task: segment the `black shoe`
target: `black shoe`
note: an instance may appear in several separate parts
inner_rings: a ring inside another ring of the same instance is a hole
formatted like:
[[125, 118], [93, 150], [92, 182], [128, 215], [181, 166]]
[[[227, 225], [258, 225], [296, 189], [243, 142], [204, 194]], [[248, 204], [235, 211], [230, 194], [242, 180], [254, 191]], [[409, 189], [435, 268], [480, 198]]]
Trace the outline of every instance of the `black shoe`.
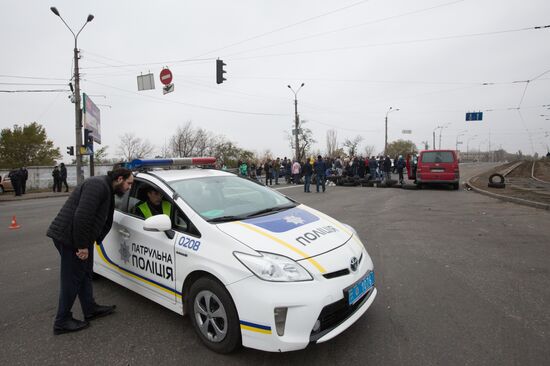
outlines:
[[105, 306], [103, 305], [96, 305], [95, 309], [90, 315], [86, 315], [85, 318], [86, 321], [90, 321], [113, 313], [116, 308], [116, 305]]
[[54, 327], [53, 331], [54, 335], [59, 335], [65, 333], [74, 332], [79, 331], [88, 327], [90, 322], [86, 321], [82, 321], [72, 318], [71, 318], [58, 325], [54, 325]]

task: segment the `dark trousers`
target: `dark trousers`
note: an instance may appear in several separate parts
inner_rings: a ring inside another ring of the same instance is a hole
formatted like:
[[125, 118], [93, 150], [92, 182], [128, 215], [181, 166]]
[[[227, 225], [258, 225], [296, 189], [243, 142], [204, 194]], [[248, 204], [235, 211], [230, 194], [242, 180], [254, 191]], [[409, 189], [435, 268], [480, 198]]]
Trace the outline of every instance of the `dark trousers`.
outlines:
[[24, 194], [26, 193], [26, 180], [23, 180], [21, 184], [21, 193]]
[[58, 309], [55, 321], [56, 324], [61, 325], [64, 321], [72, 318], [72, 314], [71, 310], [78, 295], [84, 316], [90, 315], [94, 311], [95, 303], [93, 296], [92, 278], [93, 260], [93, 247], [89, 248], [89, 254], [88, 259], [83, 261], [76, 256], [76, 250], [65, 246], [54, 240], [54, 243], [61, 256], [60, 277], [60, 289]]
[[67, 192], [69, 191], [68, 182], [67, 184], [67, 179], [65, 178], [63, 179], [62, 179], [60, 184], [59, 186], [61, 190], [62, 186], [63, 185], [64, 185], [66, 190], [64, 191]]
[[319, 192], [319, 186], [322, 185], [322, 191], [325, 192], [325, 176], [323, 175], [317, 174], [316, 181], [316, 191]]
[[265, 184], [268, 185], [268, 181], [269, 179], [269, 184], [272, 185], [273, 183], [273, 174], [267, 171], [266, 170]]
[[304, 192], [310, 192], [311, 175], [305, 175], [304, 177], [305, 181], [304, 188]]
[[12, 184], [15, 194], [15, 196], [21, 196], [22, 194], [22, 189], [21, 182], [18, 180], [12, 180]]
[[53, 192], [61, 192], [61, 180], [59, 179], [54, 179], [53, 188]]

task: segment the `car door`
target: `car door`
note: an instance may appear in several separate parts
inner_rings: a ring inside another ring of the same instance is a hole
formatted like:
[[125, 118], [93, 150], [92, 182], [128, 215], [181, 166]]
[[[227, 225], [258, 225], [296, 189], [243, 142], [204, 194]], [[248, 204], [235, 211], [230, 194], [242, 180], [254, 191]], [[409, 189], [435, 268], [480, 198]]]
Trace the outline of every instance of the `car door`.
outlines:
[[[133, 186], [130, 191], [126, 208], [123, 204], [115, 213], [113, 226], [101, 249], [106, 259], [117, 271], [123, 281], [130, 281], [137, 285], [137, 291], [145, 296], [156, 298], [161, 301], [176, 302], [174, 252], [175, 237], [170, 238], [165, 232], [144, 231], [143, 226], [145, 219], [136, 214], [137, 205], [146, 199], [141, 193], [146, 185], [152, 184], [136, 178]], [[162, 192], [161, 187], [155, 186], [158, 192]], [[164, 198], [170, 201], [169, 197], [164, 193]]]

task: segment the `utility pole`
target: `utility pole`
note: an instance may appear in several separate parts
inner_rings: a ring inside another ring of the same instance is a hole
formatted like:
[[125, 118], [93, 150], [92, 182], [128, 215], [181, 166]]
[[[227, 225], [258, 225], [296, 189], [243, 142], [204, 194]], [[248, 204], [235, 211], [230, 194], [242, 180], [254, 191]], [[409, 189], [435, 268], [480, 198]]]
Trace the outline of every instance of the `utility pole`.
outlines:
[[384, 151], [384, 155], [387, 155], [387, 148], [388, 142], [387, 144], [388, 136], [388, 114], [393, 111], [399, 111], [399, 108], [395, 109], [394, 109], [391, 107], [390, 107], [387, 112], [385, 118], [385, 140]]
[[81, 151], [82, 145], [82, 119], [81, 102], [80, 89], [79, 68], [78, 64], [79, 54], [77, 43], [78, 36], [85, 26], [94, 19], [94, 15], [89, 14], [86, 21], [76, 35], [62, 17], [56, 7], [51, 7], [50, 9], [55, 15], [59, 17], [68, 29], [70, 30], [74, 37], [74, 74], [73, 76], [75, 84], [74, 97], [75, 95], [75, 140], [76, 144], [75, 148], [76, 168], [76, 172], [77, 184], [80, 184], [84, 179], [82, 169], [82, 156]]
[[295, 157], [296, 161], [300, 160], [299, 139], [299, 118], [297, 106], [298, 102], [297, 101], [297, 95], [300, 90], [305, 84], [303, 82], [300, 87], [295, 91], [294, 91], [290, 85], [286, 86], [294, 93], [295, 99], [294, 97], [295, 115], [295, 127], [294, 131], [295, 139]]

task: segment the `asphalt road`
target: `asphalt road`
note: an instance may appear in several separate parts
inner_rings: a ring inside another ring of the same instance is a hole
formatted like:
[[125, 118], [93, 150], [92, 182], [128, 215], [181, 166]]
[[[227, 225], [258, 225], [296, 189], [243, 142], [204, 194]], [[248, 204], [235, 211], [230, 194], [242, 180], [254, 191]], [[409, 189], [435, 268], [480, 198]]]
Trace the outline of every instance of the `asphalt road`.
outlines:
[[[59, 258], [50, 240], [45, 237], [47, 227], [66, 197], [0, 203], [0, 365], [34, 364], [47, 365], [149, 365], [153, 364], [216, 365], [534, 365], [548, 364], [550, 353], [550, 212], [499, 201], [470, 191], [445, 189], [406, 190], [386, 188], [330, 187], [325, 194], [305, 194], [299, 186], [281, 190], [286, 194], [355, 227], [375, 263], [379, 295], [364, 317], [345, 332], [331, 341], [296, 352], [277, 354], [245, 349], [230, 355], [218, 355], [205, 348], [194, 333], [188, 320], [105, 279], [95, 282], [95, 292], [98, 302], [119, 305], [116, 314], [93, 322], [90, 328], [82, 332], [53, 337], [52, 330], [58, 292]], [[489, 166], [462, 165], [463, 179]], [[14, 213], [22, 227], [19, 231], [6, 229]], [[74, 315], [82, 316], [77, 304]]]

